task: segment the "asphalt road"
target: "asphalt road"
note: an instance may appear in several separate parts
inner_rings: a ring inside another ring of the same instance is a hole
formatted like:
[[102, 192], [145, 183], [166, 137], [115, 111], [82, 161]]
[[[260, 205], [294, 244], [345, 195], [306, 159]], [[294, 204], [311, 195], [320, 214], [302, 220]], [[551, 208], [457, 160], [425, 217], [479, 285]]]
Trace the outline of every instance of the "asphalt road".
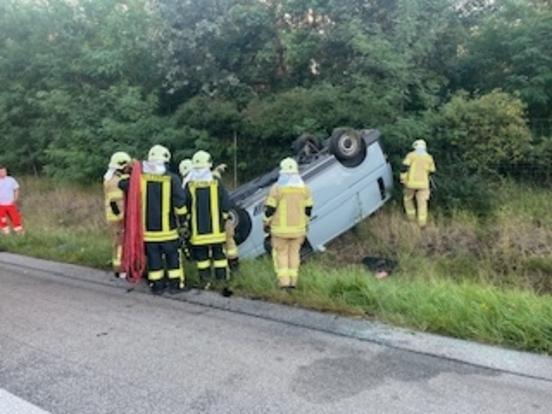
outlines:
[[47, 412], [54, 414], [119, 413], [217, 413], [261, 414], [266, 413], [360, 414], [373, 413], [524, 413], [552, 413], [552, 382], [499, 372], [352, 339], [263, 319], [124, 290], [88, 281], [70, 279], [46, 272], [9, 270], [0, 266], [0, 411], [12, 401], [26, 401], [36, 407], [4, 409], [0, 414]]

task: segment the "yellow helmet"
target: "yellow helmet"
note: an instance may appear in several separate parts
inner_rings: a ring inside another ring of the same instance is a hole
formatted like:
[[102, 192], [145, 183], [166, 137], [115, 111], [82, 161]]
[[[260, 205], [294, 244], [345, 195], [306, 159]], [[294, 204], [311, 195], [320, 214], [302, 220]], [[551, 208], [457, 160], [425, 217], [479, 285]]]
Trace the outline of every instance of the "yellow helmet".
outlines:
[[194, 154], [192, 160], [192, 164], [194, 169], [198, 169], [211, 168], [212, 166], [211, 156], [208, 152], [200, 150]]
[[111, 157], [109, 165], [109, 168], [118, 169], [116, 170], [122, 169], [131, 163], [131, 158], [129, 154], [125, 152], [115, 152]]
[[155, 161], [167, 163], [170, 162], [171, 157], [171, 153], [170, 152], [166, 147], [159, 145], [154, 145], [150, 150], [148, 156], [148, 161]]
[[427, 149], [427, 145], [425, 140], [422, 139], [414, 141], [413, 146], [412, 144], [413, 149], [421, 149], [425, 150]]
[[287, 174], [297, 174], [299, 173], [299, 169], [298, 164], [293, 158], [288, 157], [281, 161], [280, 166], [280, 173]]
[[190, 159], [184, 159], [179, 165], [179, 170], [182, 177], [184, 177], [191, 171], [193, 167], [192, 160]]

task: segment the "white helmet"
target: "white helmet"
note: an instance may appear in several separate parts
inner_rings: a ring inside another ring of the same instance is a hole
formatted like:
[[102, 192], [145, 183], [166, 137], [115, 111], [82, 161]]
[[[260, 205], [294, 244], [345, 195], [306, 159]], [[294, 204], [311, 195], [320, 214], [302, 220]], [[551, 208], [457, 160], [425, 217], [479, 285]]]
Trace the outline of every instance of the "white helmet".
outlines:
[[192, 160], [192, 164], [194, 169], [200, 169], [209, 168], [209, 170], [212, 166], [212, 163], [211, 156], [208, 152], [201, 150], [196, 152], [193, 156]]
[[116, 152], [112, 155], [110, 160], [109, 167], [110, 168], [117, 170], [121, 170], [122, 169], [131, 163], [131, 158], [129, 154], [125, 152]]
[[425, 140], [422, 139], [414, 141], [413, 146], [412, 144], [413, 149], [417, 150], [418, 149], [427, 150], [427, 145]]
[[188, 175], [193, 168], [192, 160], [190, 159], [184, 159], [179, 165], [179, 171], [182, 177], [184, 177]]
[[292, 158], [287, 157], [289, 158], [286, 158], [280, 162], [280, 173], [285, 174], [299, 174], [299, 170], [298, 163]]
[[150, 150], [148, 154], [148, 161], [154, 161], [166, 163], [170, 162], [171, 158], [171, 154], [169, 150], [165, 147], [160, 145], [154, 145]]

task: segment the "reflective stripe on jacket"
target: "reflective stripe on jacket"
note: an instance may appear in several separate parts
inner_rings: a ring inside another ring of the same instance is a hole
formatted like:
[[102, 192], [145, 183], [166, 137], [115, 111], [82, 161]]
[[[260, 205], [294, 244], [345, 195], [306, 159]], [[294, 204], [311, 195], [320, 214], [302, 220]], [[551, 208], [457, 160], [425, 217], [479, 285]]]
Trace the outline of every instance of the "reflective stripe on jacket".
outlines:
[[272, 187], [265, 203], [266, 207], [275, 209], [274, 214], [267, 220], [270, 222], [271, 234], [284, 238], [292, 238], [304, 236], [306, 234], [309, 218], [307, 214], [307, 209], [313, 207], [313, 202], [310, 189], [306, 186], [298, 186], [282, 187], [275, 183]]
[[230, 206], [229, 196], [224, 187], [217, 179], [209, 181], [188, 181], [185, 192], [186, 198], [186, 204], [190, 215], [191, 227], [191, 237], [190, 241], [192, 245], [206, 245], [222, 243], [226, 242], [225, 222], [228, 217]]
[[185, 216], [187, 212], [184, 193], [181, 187], [180, 179], [175, 175], [171, 173], [166, 173], [162, 175], [150, 174], [142, 174], [141, 181], [142, 205], [142, 212], [144, 228], [144, 240], [147, 242], [163, 242], [176, 240], [179, 236], [177, 218]]

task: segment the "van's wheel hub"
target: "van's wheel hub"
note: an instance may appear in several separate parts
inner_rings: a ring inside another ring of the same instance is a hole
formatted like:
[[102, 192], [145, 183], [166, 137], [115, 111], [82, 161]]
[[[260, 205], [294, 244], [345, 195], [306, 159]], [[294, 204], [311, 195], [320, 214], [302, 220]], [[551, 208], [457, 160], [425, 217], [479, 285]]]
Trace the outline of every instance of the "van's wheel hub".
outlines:
[[340, 150], [343, 154], [347, 156], [352, 157], [358, 154], [360, 145], [358, 138], [352, 137], [350, 135], [346, 134], [340, 138], [338, 145]]
[[359, 131], [354, 130], [350, 128], [335, 128], [329, 141], [329, 152], [335, 156], [344, 166], [352, 168], [361, 164], [365, 159], [367, 152], [366, 144]]

